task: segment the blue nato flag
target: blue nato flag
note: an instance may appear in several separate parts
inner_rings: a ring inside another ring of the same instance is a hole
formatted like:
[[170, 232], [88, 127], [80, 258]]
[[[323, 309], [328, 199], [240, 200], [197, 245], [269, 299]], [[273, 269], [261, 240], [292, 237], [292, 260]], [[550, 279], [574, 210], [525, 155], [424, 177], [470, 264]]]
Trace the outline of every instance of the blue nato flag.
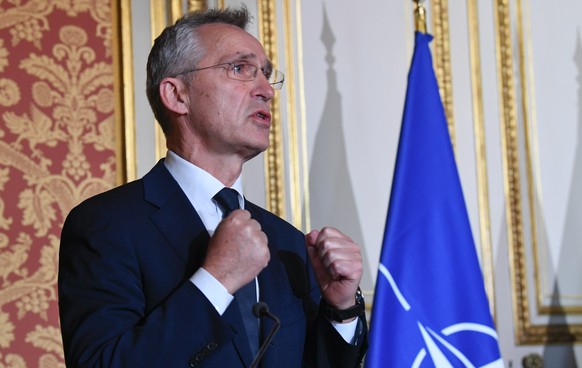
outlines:
[[433, 68], [429, 45], [433, 37], [416, 31], [414, 52], [408, 78], [408, 85], [391, 194], [381, 254], [370, 327], [370, 346], [366, 359], [366, 367], [503, 367], [498, 344], [498, 337], [493, 324], [480, 267], [471, 231], [444, 111]]

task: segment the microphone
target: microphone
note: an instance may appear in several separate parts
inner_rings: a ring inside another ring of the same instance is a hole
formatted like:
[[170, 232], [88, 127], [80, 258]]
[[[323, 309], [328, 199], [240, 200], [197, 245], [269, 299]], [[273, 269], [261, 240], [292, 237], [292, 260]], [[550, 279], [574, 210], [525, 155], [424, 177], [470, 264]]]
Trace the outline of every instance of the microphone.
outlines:
[[270, 312], [267, 304], [263, 302], [259, 302], [254, 305], [252, 309], [253, 315], [258, 318], [262, 317], [266, 317], [274, 321], [274, 325], [268, 335], [263, 342], [256, 356], [252, 362], [249, 368], [256, 368], [266, 351], [271, 341], [276, 333], [280, 327], [280, 321], [275, 315]]

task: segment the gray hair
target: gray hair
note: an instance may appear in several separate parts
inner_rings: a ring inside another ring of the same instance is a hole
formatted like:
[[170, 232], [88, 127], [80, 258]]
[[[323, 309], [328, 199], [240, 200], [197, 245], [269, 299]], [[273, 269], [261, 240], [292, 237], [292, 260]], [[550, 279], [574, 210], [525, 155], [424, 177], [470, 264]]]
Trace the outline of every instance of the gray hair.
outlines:
[[175, 76], [186, 70], [195, 69], [199, 61], [205, 55], [206, 51], [200, 39], [198, 29], [203, 25], [207, 24], [220, 23], [233, 25], [245, 30], [250, 20], [250, 16], [245, 6], [240, 8], [210, 9], [206, 11], [198, 11], [189, 13], [177, 20], [175, 24], [166, 28], [155, 40], [148, 58], [147, 67], [146, 93], [153, 112], [163, 131], [167, 135], [171, 129], [171, 123], [166, 108], [160, 99], [159, 87], [162, 80], [167, 77]]

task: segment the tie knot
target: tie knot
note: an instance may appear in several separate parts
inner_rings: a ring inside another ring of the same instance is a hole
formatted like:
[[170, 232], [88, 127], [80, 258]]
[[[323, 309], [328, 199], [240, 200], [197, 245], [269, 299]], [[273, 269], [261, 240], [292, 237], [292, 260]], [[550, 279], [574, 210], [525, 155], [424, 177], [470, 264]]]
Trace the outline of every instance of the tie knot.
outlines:
[[237, 191], [231, 188], [226, 187], [222, 189], [213, 197], [222, 209], [223, 211], [223, 218], [226, 217], [233, 211], [240, 208], [239, 204]]

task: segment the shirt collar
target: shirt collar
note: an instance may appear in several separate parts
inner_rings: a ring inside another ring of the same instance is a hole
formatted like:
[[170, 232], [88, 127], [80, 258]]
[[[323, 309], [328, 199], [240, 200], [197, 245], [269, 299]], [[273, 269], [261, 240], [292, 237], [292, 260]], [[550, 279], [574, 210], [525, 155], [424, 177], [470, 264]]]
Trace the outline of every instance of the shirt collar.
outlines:
[[[209, 173], [197, 166], [179, 156], [171, 150], [167, 152], [164, 164], [188, 198], [191, 203], [198, 213], [207, 227], [209, 227], [205, 217], [208, 216], [221, 218], [221, 212], [213, 198], [215, 194], [225, 187], [221, 182]], [[244, 208], [244, 196], [242, 186], [242, 179], [240, 175], [231, 187], [239, 193], [239, 203], [241, 208]]]

